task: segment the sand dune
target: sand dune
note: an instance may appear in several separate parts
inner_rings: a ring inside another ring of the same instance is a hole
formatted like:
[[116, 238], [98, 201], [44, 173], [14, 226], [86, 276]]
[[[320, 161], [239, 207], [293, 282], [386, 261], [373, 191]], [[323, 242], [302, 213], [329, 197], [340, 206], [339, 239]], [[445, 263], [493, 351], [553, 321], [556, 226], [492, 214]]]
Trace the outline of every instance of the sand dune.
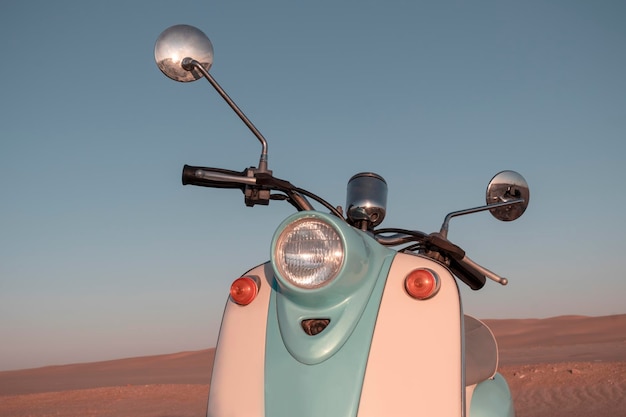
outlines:
[[173, 354], [142, 357], [99, 362], [46, 367], [15, 371], [0, 372], [0, 395], [12, 395], [74, 390], [104, 387], [161, 384], [209, 384], [212, 367], [214, 348], [195, 352], [184, 352]]
[[[500, 349], [500, 371], [508, 380], [513, 394], [518, 417], [558, 417], [563, 416], [626, 417], [626, 315], [601, 317], [566, 316], [547, 319], [507, 320], [486, 320], [496, 335]], [[214, 349], [202, 351], [89, 363], [0, 372], [0, 415], [4, 417], [50, 416], [147, 417], [199, 417], [204, 416]]]
[[485, 320], [496, 336], [500, 353], [500, 361], [501, 365], [547, 362], [582, 361], [626, 361], [626, 315], [615, 315], [598, 317], [564, 316], [546, 319], [502, 320]]

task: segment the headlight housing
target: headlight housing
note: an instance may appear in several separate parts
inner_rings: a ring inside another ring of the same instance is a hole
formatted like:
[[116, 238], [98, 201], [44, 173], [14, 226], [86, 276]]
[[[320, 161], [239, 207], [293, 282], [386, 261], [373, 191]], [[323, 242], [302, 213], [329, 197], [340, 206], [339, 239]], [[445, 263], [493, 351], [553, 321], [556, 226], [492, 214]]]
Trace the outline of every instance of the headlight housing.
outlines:
[[289, 284], [302, 289], [314, 289], [322, 287], [330, 283], [340, 272], [344, 262], [345, 254], [344, 242], [340, 234], [332, 225], [320, 218], [312, 217], [303, 217], [286, 226], [275, 239], [274, 254], [275, 265], [279, 273]]
[[[319, 363], [334, 355], [354, 332], [372, 296], [378, 299], [386, 281], [378, 277], [386, 275], [396, 252], [379, 244], [364, 232], [354, 228], [342, 219], [329, 214], [310, 210], [292, 214], [279, 225], [272, 239], [270, 257], [273, 276], [267, 327], [276, 326], [285, 348], [300, 363], [310, 365]], [[326, 327], [319, 333], [305, 331], [309, 324], [323, 322]]]

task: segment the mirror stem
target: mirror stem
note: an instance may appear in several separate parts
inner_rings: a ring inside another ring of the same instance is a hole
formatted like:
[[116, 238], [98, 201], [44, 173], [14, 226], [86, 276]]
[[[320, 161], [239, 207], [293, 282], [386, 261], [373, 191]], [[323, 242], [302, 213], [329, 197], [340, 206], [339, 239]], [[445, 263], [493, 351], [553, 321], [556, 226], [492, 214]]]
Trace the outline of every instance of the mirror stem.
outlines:
[[483, 206], [452, 212], [447, 215], [446, 216], [443, 223], [441, 227], [440, 233], [443, 237], [447, 239], [449, 224], [451, 218], [463, 215], [475, 213], [496, 208], [503, 207], [511, 205], [523, 203], [526, 200], [522, 199], [514, 200], [496, 203], [490, 204]]
[[258, 130], [227, 94], [217, 82], [201, 64], [192, 58], [187, 57], [182, 60], [182, 66], [185, 70], [189, 71], [195, 68], [203, 74], [203, 75], [228, 104], [232, 109], [257, 138], [261, 142], [262, 148], [259, 164], [258, 171], [263, 172], [267, 171], [268, 159], [268, 148], [266, 139], [263, 136]]

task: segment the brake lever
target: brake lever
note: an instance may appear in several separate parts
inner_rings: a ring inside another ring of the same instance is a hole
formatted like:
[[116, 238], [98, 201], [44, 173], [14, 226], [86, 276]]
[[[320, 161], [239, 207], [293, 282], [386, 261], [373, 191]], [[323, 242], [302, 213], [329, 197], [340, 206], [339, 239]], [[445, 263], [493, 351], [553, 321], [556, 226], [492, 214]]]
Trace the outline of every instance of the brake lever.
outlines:
[[508, 278], [501, 277], [497, 274], [482, 266], [478, 264], [466, 256], [458, 262], [463, 262], [467, 264], [481, 273], [486, 277], [504, 286], [508, 284]]

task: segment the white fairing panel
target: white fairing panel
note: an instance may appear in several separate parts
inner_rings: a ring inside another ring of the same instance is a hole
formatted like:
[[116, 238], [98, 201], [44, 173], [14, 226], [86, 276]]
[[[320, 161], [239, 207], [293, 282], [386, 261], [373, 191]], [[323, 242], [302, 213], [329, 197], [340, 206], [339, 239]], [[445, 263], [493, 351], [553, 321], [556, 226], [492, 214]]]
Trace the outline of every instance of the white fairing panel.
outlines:
[[[394, 259], [382, 298], [369, 356], [358, 413], [358, 417], [402, 416], [417, 416], [460, 417], [463, 412], [463, 394], [465, 389], [462, 379], [462, 310], [456, 281], [446, 268], [437, 263], [418, 256], [399, 254]], [[404, 279], [411, 270], [422, 267], [432, 269], [441, 279], [440, 291], [431, 299], [420, 301], [409, 297], [404, 289]]]
[[266, 326], [270, 293], [270, 285], [265, 273], [266, 268], [271, 269], [268, 263], [257, 267], [244, 275], [258, 277], [260, 284], [259, 292], [255, 300], [247, 306], [239, 306], [228, 299], [220, 330], [210, 388], [207, 416], [211, 417], [236, 416], [246, 417], [262, 415], [264, 408], [264, 367]]

